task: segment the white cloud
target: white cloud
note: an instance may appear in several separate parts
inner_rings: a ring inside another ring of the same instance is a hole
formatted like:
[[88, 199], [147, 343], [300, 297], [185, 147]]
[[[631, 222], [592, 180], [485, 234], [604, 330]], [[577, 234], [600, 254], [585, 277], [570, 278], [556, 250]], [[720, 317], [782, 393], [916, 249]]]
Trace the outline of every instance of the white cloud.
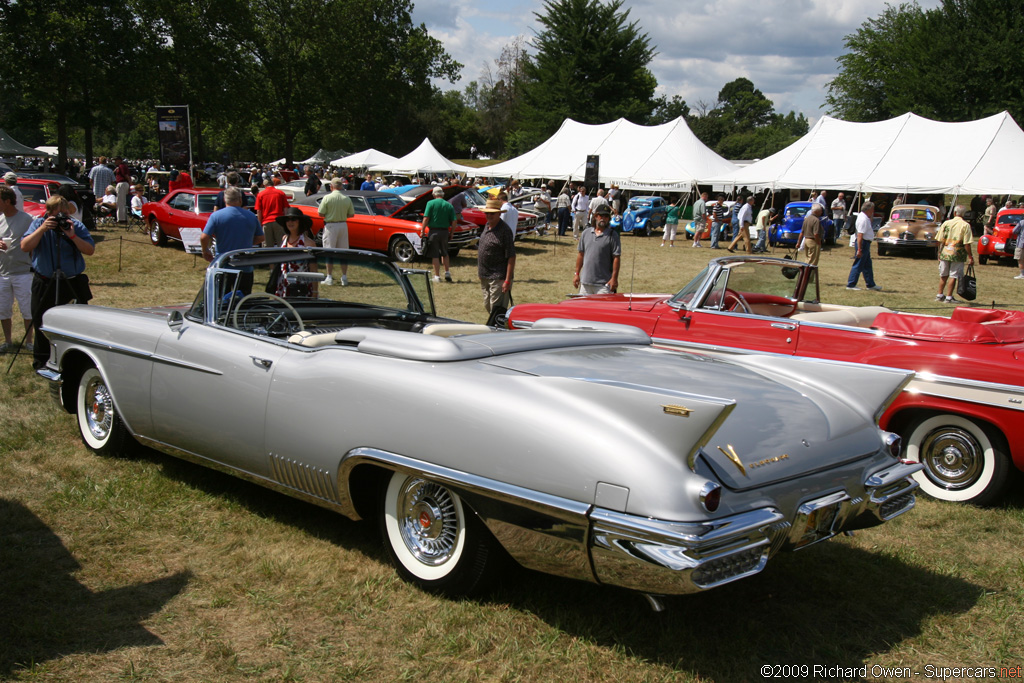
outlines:
[[[837, 73], [836, 57], [844, 52], [843, 37], [854, 32], [867, 19], [878, 16], [885, 8], [887, 0], [705, 0], [633, 0], [624, 4], [657, 53], [650, 67], [659, 83], [658, 94], [682, 96], [692, 107], [699, 100], [714, 102], [722, 86], [738, 77], [748, 77], [783, 113], [794, 109], [816, 120], [823, 112], [827, 84]], [[413, 14], [414, 21], [425, 23], [431, 34], [443, 42], [450, 55], [465, 65], [458, 84], [439, 83], [440, 88], [461, 88], [470, 81], [478, 79], [485, 63], [492, 67], [503, 46], [522, 34], [531, 39], [538, 25], [533, 13], [542, 11], [541, 0], [417, 0]], [[924, 8], [936, 7], [940, 0], [918, 0]]]

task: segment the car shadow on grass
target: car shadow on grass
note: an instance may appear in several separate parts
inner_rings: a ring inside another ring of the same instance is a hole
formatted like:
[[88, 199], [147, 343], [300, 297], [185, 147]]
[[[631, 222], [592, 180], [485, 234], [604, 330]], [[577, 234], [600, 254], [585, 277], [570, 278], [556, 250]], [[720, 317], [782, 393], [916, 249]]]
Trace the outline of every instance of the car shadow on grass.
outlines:
[[0, 679], [6, 680], [16, 671], [66, 654], [104, 652], [126, 647], [160, 645], [163, 641], [140, 624], [159, 610], [186, 587], [192, 576], [188, 571], [174, 573], [145, 583], [99, 591], [90, 590], [72, 575], [83, 568], [56, 534], [31, 511], [19, 502], [0, 498], [0, 650]]
[[535, 580], [506, 585], [493, 598], [533, 613], [571, 636], [627, 652], [640, 661], [656, 662], [702, 680], [731, 681], [762, 680], [761, 667], [767, 664], [818, 664], [857, 668], [863, 666], [866, 659], [922, 632], [924, 624], [937, 616], [961, 614], [971, 609], [985, 592], [982, 586], [908, 564], [893, 554], [867, 551], [835, 541], [796, 553], [775, 555], [761, 574], [702, 593], [664, 598], [665, 612], [653, 613], [640, 594], [561, 579]]

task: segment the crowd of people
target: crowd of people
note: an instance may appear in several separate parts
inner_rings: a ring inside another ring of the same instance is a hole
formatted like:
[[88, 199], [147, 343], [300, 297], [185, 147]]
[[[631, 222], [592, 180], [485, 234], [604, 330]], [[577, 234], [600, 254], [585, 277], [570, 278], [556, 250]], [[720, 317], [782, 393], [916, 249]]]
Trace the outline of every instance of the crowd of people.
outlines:
[[[0, 320], [4, 337], [0, 354], [14, 347], [12, 316], [14, 301], [22, 312], [24, 330], [23, 349], [33, 352], [35, 367], [43, 367], [47, 358], [47, 342], [38, 324], [47, 308], [72, 301], [84, 303], [91, 299], [84, 257], [94, 253], [95, 243], [86, 224], [90, 210], [119, 223], [128, 221], [128, 211], [140, 216], [148, 197], [195, 185], [195, 169], [162, 169], [158, 162], [101, 158], [90, 169], [72, 162], [68, 174], [91, 187], [95, 200], [80, 195], [68, 184], [46, 202], [46, 213], [34, 220], [22, 211], [16, 173], [5, 174], [0, 190]], [[256, 246], [308, 247], [314, 244], [310, 219], [293, 206], [278, 186], [287, 180], [301, 180], [305, 195], [325, 193], [318, 210], [324, 221], [323, 246], [334, 248], [349, 247], [347, 221], [355, 214], [348, 190], [374, 191], [401, 184], [402, 179], [312, 165], [297, 169], [276, 169], [266, 164], [244, 168], [222, 167], [203, 170], [221, 189], [200, 241], [204, 258], [213, 260], [215, 242], [219, 251]], [[616, 293], [621, 253], [620, 235], [612, 226], [613, 217], [622, 217], [628, 197], [615, 184], [589, 191], [585, 185], [548, 181], [533, 190], [533, 210], [540, 215], [542, 231], [554, 223], [561, 238], [571, 233], [577, 244], [573, 284], [580, 294]], [[826, 191], [811, 193], [793, 258], [800, 256], [816, 266], [824, 243], [823, 217], [830, 216], [838, 237], [848, 232], [854, 253], [846, 289], [857, 290], [861, 277], [867, 290], [883, 290], [874, 280], [871, 252], [875, 236], [876, 212], [907, 202], [903, 196], [861, 202], [856, 212], [843, 191], [830, 200]], [[765, 253], [769, 229], [783, 219], [779, 196], [742, 190], [731, 205], [721, 193], [712, 201], [704, 190], [692, 204], [692, 247], [701, 247], [706, 237], [712, 250], [728, 239], [727, 252]], [[520, 213], [512, 201], [526, 191], [517, 179], [501, 187], [481, 210], [487, 218], [478, 243], [478, 274], [485, 308], [492, 322], [510, 306], [516, 259], [515, 238]], [[1000, 206], [991, 197], [975, 199], [969, 208], [958, 204], [938, 230], [939, 285], [935, 301], [954, 302], [956, 284], [974, 262], [975, 233], [992, 234]], [[446, 200], [442, 185], [483, 185], [487, 180], [439, 176], [423, 216], [424, 255], [432, 261], [434, 282], [452, 282], [448, 241], [466, 203], [462, 193]], [[690, 193], [669, 196], [661, 246], [674, 247]], [[240, 287], [247, 295], [253, 286], [253, 273], [243, 273]], [[245, 210], [245, 188], [256, 195], [254, 211]], [[1014, 253], [1024, 280], [1024, 253], [1019, 245]], [[288, 294], [288, 278], [267, 285]], [[329, 268], [322, 286], [333, 286], [335, 274]], [[348, 284], [344, 268], [336, 280], [341, 287]], [[318, 285], [303, 283], [309, 294], [316, 295]], [[973, 226], [966, 220], [969, 211], [979, 225]], [[1024, 220], [1013, 233], [1019, 237]], [[1009, 199], [1004, 208], [1016, 207]]]

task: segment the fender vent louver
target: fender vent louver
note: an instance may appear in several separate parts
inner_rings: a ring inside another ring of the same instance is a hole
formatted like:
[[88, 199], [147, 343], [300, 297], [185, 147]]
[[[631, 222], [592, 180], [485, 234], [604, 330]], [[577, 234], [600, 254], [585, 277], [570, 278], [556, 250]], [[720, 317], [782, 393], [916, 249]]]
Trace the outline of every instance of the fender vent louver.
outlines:
[[313, 496], [334, 502], [337, 502], [335, 483], [329, 472], [276, 454], [270, 454], [270, 460], [273, 477], [283, 485], [302, 491]]

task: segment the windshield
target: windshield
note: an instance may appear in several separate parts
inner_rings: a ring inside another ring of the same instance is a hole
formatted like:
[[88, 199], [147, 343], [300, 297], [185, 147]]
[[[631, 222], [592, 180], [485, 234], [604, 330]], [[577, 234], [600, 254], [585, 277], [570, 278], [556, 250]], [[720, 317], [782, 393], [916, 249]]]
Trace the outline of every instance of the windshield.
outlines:
[[480, 193], [475, 191], [467, 191], [463, 194], [466, 206], [484, 206], [487, 202]]
[[647, 207], [651, 207], [654, 201], [650, 198], [637, 198], [630, 200], [629, 205], [632, 208]]
[[[220, 262], [223, 269], [213, 271], [212, 280], [215, 291], [212, 319], [221, 325], [240, 326], [235, 320], [235, 310], [243, 300], [245, 311], [258, 303], [265, 309], [280, 307], [287, 310], [281, 300], [295, 306], [303, 306], [303, 317], [317, 317], [319, 309], [327, 319], [339, 310], [338, 304], [380, 310], [420, 313], [424, 310], [419, 299], [396, 269], [390, 263], [347, 258], [341, 255], [318, 253], [296, 249], [293, 254], [286, 254], [284, 263], [270, 264], [270, 258], [281, 259], [280, 255], [238, 257], [236, 264], [229, 260]], [[212, 279], [208, 278], [189, 312], [189, 318], [203, 320], [208, 299], [205, 289]], [[247, 263], [259, 266], [265, 264], [270, 268], [257, 267], [253, 273], [252, 293], [247, 298], [240, 289], [240, 282], [248, 276], [240, 270], [249, 267]], [[323, 284], [329, 264], [336, 279], [344, 268], [347, 281], [346, 286], [327, 286]], [[267, 291], [269, 275], [278, 269], [277, 286]]]
[[792, 266], [775, 263], [744, 263], [731, 265], [728, 269], [729, 273], [728, 285], [730, 289], [746, 294], [755, 293], [792, 299], [796, 298], [801, 266]]
[[787, 207], [786, 212], [786, 216], [797, 217], [804, 217], [809, 211], [810, 207], [802, 206], [795, 206], [793, 207]]
[[671, 304], [676, 304], [686, 306], [691, 302], [699, 290], [701, 285], [707, 278], [710, 267], [710, 264], [702, 270], [668, 302]]
[[1024, 219], [1024, 214], [1017, 213], [1015, 214], [1004, 214], [998, 217], [997, 224], [1010, 224], [1014, 225], [1018, 222]]
[[42, 203], [45, 203], [47, 199], [46, 190], [42, 185], [30, 185], [22, 183], [18, 185], [18, 189], [21, 190], [24, 199], [30, 201]]

